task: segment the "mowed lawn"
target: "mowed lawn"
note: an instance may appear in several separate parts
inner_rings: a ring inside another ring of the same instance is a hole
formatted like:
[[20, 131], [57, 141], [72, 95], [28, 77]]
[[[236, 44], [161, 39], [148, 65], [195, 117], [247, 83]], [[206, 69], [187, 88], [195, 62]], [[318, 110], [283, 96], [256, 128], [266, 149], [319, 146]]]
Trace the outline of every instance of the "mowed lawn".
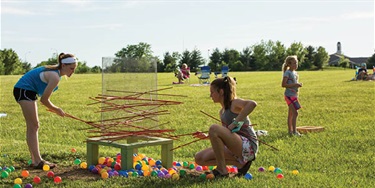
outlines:
[[[264, 142], [278, 149], [278, 152], [264, 144], [260, 144], [260, 151], [249, 172], [254, 176], [252, 180], [234, 178], [209, 181], [196, 178], [182, 178], [177, 181], [152, 177], [130, 178], [117, 177], [104, 180], [90, 180], [63, 181], [59, 186], [72, 187], [210, 187], [243, 187], [247, 186], [258, 187], [372, 187], [375, 183], [375, 129], [375, 81], [350, 81], [354, 75], [355, 70], [299, 71], [300, 81], [304, 84], [300, 91], [300, 101], [303, 108], [299, 112], [297, 126], [324, 126], [324, 132], [306, 134], [301, 137], [289, 137], [287, 133], [287, 107], [283, 98], [284, 90], [281, 86], [282, 72], [229, 72], [229, 75], [237, 78], [237, 97], [254, 100], [259, 104], [250, 117], [255, 129], [268, 131], [268, 136], [258, 137]], [[218, 118], [219, 105], [213, 103], [209, 96], [209, 86], [192, 86], [199, 83], [197, 77], [192, 75], [189, 83], [172, 86], [172, 82], [177, 80], [172, 73], [157, 73], [158, 89], [172, 87], [159, 93], [183, 95], [187, 97], [159, 96], [159, 98], [183, 102], [179, 105], [165, 107], [171, 114], [158, 117], [161, 123], [169, 122], [160, 129], [175, 129], [175, 134], [183, 134], [198, 131], [207, 131], [209, 126], [218, 122], [200, 112], [201, 110]], [[86, 161], [86, 145], [85, 140], [89, 134], [85, 129], [91, 126], [68, 117], [62, 118], [49, 112], [38, 101], [39, 109], [40, 128], [39, 132], [40, 148], [43, 158], [57, 163], [61, 166], [72, 166], [75, 158]], [[0, 113], [7, 113], [6, 117], [0, 117], [0, 166], [24, 166], [30, 158], [25, 140], [25, 123], [19, 106], [14, 100], [12, 94], [13, 86], [21, 76], [0, 76]], [[58, 91], [53, 94], [51, 101], [68, 113], [85, 120], [100, 120], [99, 105], [87, 105], [93, 102], [90, 98], [102, 93], [102, 74], [76, 74], [68, 79], [62, 79]], [[194, 154], [210, 145], [209, 141], [200, 141], [174, 150], [174, 160], [192, 162]], [[160, 159], [160, 147], [146, 147], [139, 149], [139, 152], [156, 159]], [[270, 165], [283, 169], [284, 179], [277, 179], [274, 172], [258, 172], [259, 166], [267, 169]], [[115, 157], [120, 150], [103, 146], [99, 155]], [[0, 186], [12, 187], [14, 178], [19, 176], [20, 170], [4, 180], [0, 178]], [[174, 148], [195, 139], [190, 136], [185, 136], [174, 142]], [[51, 187], [54, 183], [45, 183], [34, 187]], [[297, 176], [290, 173], [296, 169], [300, 170]], [[76, 149], [78, 153], [71, 153], [72, 148]], [[23, 182], [33, 182], [30, 178]]]

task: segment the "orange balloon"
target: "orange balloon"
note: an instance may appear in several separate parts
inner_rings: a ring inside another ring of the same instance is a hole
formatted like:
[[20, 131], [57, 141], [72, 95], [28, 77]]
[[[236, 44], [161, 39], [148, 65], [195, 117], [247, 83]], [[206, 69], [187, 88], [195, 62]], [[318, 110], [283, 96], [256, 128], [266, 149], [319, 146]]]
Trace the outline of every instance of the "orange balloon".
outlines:
[[23, 170], [21, 173], [21, 175], [24, 179], [25, 178], [29, 176], [29, 172], [27, 170]]

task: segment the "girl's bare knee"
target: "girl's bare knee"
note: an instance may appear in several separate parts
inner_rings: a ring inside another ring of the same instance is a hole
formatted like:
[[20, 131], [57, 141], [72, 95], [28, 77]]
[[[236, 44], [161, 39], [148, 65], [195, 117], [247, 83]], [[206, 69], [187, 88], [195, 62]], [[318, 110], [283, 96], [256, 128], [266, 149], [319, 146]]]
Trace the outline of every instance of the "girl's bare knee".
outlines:
[[222, 126], [214, 124], [210, 126], [209, 131], [209, 135], [214, 135], [215, 134], [216, 135], [218, 131], [221, 127]]
[[199, 152], [195, 154], [194, 159], [196, 163], [200, 165], [201, 164], [202, 164], [204, 160], [203, 161], [203, 156], [201, 152]]

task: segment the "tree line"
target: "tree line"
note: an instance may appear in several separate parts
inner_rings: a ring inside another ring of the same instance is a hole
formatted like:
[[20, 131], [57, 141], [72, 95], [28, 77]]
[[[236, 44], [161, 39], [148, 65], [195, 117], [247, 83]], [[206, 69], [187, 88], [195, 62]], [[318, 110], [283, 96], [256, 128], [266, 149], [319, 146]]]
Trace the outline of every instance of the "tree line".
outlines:
[[[233, 49], [227, 49], [221, 50], [217, 48], [213, 49], [209, 56], [208, 60], [204, 58], [200, 50], [194, 49], [192, 51], [186, 50], [181, 53], [177, 52], [165, 52], [162, 59], [154, 55], [150, 44], [142, 42], [132, 45], [128, 45], [114, 54], [116, 58], [137, 59], [142, 61], [149, 60], [156, 61], [158, 72], [172, 72], [178, 67], [185, 63], [189, 66], [192, 71], [198, 71], [200, 66], [208, 64], [213, 72], [220, 71], [222, 66], [227, 65], [231, 71], [274, 71], [281, 70], [282, 65], [287, 55], [297, 55], [299, 62], [299, 70], [319, 70], [328, 65], [329, 55], [323, 46], [315, 47], [310, 45], [305, 47], [301, 42], [295, 42], [287, 47], [279, 41], [263, 41], [245, 48], [241, 51]], [[21, 60], [16, 52], [12, 49], [4, 49], [0, 51], [0, 75], [16, 75], [25, 73], [33, 68], [46, 65], [52, 65], [57, 63], [57, 53], [46, 60], [39, 63], [34, 67], [28, 62]], [[100, 73], [103, 68], [99, 66], [89, 67], [85, 61], [79, 61], [76, 73]], [[121, 65], [121, 60], [105, 68], [115, 72], [120, 72], [125, 69], [124, 65]], [[348, 67], [348, 59], [342, 56], [339, 62], [339, 66]], [[375, 54], [367, 60], [369, 65], [375, 65]]]

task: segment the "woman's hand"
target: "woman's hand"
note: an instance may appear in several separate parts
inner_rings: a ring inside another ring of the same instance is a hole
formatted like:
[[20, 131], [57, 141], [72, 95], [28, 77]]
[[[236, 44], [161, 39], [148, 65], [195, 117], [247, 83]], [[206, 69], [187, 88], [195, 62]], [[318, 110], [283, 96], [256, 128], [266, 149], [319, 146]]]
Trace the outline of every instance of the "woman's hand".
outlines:
[[55, 111], [55, 113], [63, 117], [65, 116], [65, 112], [60, 108], [57, 108], [53, 111]]

